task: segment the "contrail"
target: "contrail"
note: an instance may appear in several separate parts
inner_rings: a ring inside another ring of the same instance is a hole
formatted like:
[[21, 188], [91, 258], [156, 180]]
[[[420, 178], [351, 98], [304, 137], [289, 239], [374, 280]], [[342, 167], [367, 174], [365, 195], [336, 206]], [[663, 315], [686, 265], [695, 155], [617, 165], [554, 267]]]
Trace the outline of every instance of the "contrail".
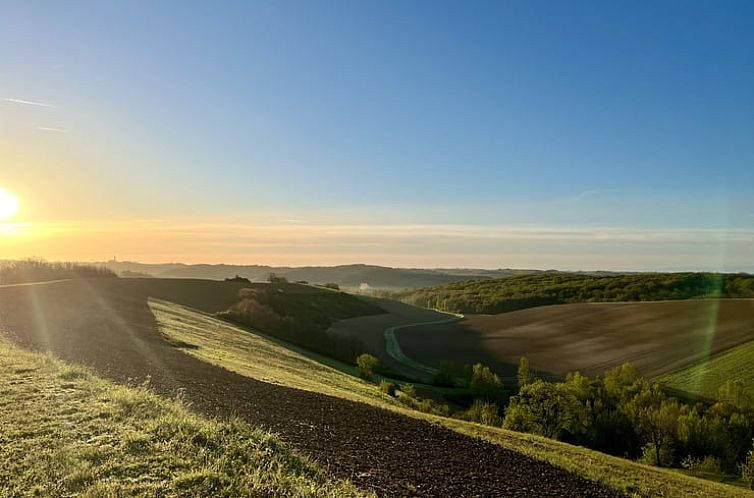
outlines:
[[49, 108], [57, 108], [57, 106], [52, 104], [23, 100], [21, 99], [9, 98], [2, 99], [6, 102], [25, 105]]

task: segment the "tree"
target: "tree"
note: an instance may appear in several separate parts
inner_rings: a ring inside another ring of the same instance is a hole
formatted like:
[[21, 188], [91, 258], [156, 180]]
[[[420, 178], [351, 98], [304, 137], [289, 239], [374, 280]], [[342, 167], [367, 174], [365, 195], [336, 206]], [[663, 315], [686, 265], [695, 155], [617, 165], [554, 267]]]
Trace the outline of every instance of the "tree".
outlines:
[[754, 490], [754, 448], [749, 453], [744, 463], [740, 466], [742, 477], [748, 485], [750, 489]]
[[502, 388], [502, 382], [499, 376], [491, 371], [488, 367], [480, 363], [476, 363], [472, 368], [472, 372], [470, 384], [472, 389], [483, 390], [493, 390]]
[[438, 370], [433, 379], [433, 383], [438, 386], [452, 387], [456, 385], [457, 367], [453, 362], [444, 361], [440, 363]]
[[504, 427], [512, 430], [535, 433], [552, 438], [558, 438], [564, 431], [573, 431], [580, 408], [579, 402], [567, 385], [546, 382], [542, 380], [538, 380], [521, 388], [518, 396], [514, 396], [506, 412]]
[[669, 449], [677, 436], [679, 421], [681, 410], [678, 401], [666, 399], [659, 386], [655, 384], [644, 383], [642, 389], [630, 403], [628, 407], [632, 414], [632, 418], [637, 431], [645, 444], [653, 449], [654, 455], [654, 460], [658, 466], [671, 465]]
[[356, 358], [356, 363], [359, 371], [359, 375], [363, 378], [367, 380], [371, 380], [373, 376], [379, 367], [379, 359], [372, 355], [367, 353], [363, 353]]
[[525, 356], [521, 356], [518, 369], [517, 378], [519, 388], [533, 383], [537, 378], [536, 374], [534, 370], [531, 366], [529, 360]]
[[268, 282], [273, 284], [278, 283], [287, 283], [288, 281], [285, 277], [279, 276], [275, 274], [277, 273], [271, 272], [268, 276]]
[[486, 425], [495, 426], [499, 426], [501, 420], [498, 413], [499, 409], [495, 403], [486, 402], [482, 400], [476, 399], [465, 414], [465, 418], [468, 420]]
[[754, 406], [754, 401], [751, 394], [744, 384], [741, 380], [728, 380], [718, 388], [718, 399], [729, 403], [737, 408], [744, 409]]

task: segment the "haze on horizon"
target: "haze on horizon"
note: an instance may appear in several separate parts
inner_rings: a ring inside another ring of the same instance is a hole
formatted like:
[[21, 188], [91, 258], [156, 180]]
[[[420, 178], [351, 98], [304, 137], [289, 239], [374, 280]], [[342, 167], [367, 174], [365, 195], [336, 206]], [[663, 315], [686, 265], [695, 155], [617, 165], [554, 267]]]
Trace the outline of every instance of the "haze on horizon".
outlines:
[[619, 3], [615, 2], [392, 2], [243, 2], [215, 5], [187, 2], [126, 2], [120, 4], [89, 1], [68, 5], [52, 2], [4, 3], [0, 30], [0, 185], [18, 201], [18, 210], [0, 198], [0, 260], [36, 256], [54, 260], [102, 261], [112, 258], [148, 262], [322, 265], [365, 263], [404, 267], [548, 268], [595, 270], [699, 270], [754, 271], [754, 4], [748, 1]]

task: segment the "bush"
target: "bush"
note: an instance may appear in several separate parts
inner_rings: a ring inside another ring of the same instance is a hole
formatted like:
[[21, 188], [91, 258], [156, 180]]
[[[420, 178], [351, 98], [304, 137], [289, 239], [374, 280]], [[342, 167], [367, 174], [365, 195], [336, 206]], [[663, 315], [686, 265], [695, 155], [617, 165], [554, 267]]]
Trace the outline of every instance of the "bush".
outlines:
[[476, 399], [470, 408], [465, 412], [464, 417], [467, 420], [491, 426], [499, 426], [501, 423], [501, 418], [499, 415], [499, 407], [494, 403], [486, 402], [482, 400]]
[[452, 362], [445, 361], [440, 363], [439, 368], [433, 379], [433, 383], [438, 386], [447, 387], [453, 387], [456, 385], [457, 369], [456, 365]]
[[385, 380], [380, 380], [379, 387], [382, 392], [392, 397], [396, 396], [397, 387], [395, 383]]
[[493, 373], [489, 368], [480, 363], [476, 363], [472, 368], [471, 383], [470, 381], [471, 388], [479, 390], [494, 390], [502, 388], [502, 382], [497, 374]]
[[402, 383], [404, 384], [400, 384], [400, 391], [410, 398], [415, 398], [416, 394], [415, 388], [413, 384], [407, 383]]
[[692, 457], [692, 456], [688, 456], [681, 462], [681, 467], [687, 470], [694, 472], [721, 474], [722, 470], [720, 459], [712, 456], [707, 456], [702, 459]]
[[[642, 448], [642, 455], [640, 458], [640, 462], [648, 465], [664, 467], [669, 467], [672, 465], [674, 458], [673, 449], [667, 444], [659, 444], [659, 452], [655, 443], [649, 443]], [[659, 456], [659, 462], [658, 459], [658, 454]]]
[[359, 372], [360, 377], [367, 380], [371, 380], [379, 367], [379, 359], [372, 355], [367, 353], [363, 353], [356, 358], [356, 362]]
[[749, 452], [748, 456], [744, 463], [740, 466], [742, 477], [747, 484], [748, 484], [749, 488], [754, 490], [754, 449]]

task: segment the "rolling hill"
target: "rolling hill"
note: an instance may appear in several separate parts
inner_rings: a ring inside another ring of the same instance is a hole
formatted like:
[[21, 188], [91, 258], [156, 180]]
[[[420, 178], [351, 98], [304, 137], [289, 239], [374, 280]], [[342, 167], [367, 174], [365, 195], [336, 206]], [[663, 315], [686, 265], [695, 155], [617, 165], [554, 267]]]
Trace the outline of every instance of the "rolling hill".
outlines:
[[754, 276], [748, 274], [670, 273], [611, 274], [537, 273], [498, 279], [457, 282], [435, 287], [398, 293], [396, 297], [410, 304], [455, 313], [493, 314], [546, 305], [593, 302], [650, 301], [710, 298], [754, 298]]
[[254, 281], [265, 281], [271, 272], [292, 282], [303, 281], [322, 284], [332, 282], [339, 284], [342, 288], [357, 289], [363, 284], [367, 284], [370, 288], [400, 290], [433, 286], [451, 282], [475, 279], [488, 279], [535, 272], [538, 270], [522, 270], [504, 269], [496, 270], [474, 269], [420, 269], [394, 268], [362, 264], [334, 266], [294, 267], [276, 267], [257, 265], [196, 264], [192, 265], [178, 263], [158, 264], [109, 261], [94, 264], [104, 266], [120, 274], [126, 272], [163, 278], [194, 278], [220, 280], [240, 275]]
[[686, 366], [717, 352], [754, 340], [754, 299], [732, 299], [728, 300], [696, 300], [632, 303], [585, 303], [545, 306], [494, 315], [467, 315], [460, 321], [443, 325], [412, 327], [398, 332], [398, 339], [405, 353], [410, 357], [430, 365], [439, 365], [443, 360], [462, 364], [480, 361], [493, 367], [502, 375], [510, 379], [514, 378], [520, 356], [527, 356], [541, 372], [560, 376], [573, 371], [594, 375], [627, 362], [633, 363], [643, 375], [652, 377]]
[[[151, 390], [167, 397], [181, 396], [197, 413], [223, 418], [238, 417], [251, 424], [278, 433], [284, 442], [326, 468], [336, 478], [348, 479], [362, 489], [377, 489], [383, 497], [490, 496], [529, 496], [532, 489], [553, 496], [617, 497], [618, 493], [592, 480], [516, 451], [392, 410], [310, 390], [302, 390], [262, 381], [227, 369], [222, 354], [211, 363], [192, 355], [203, 350], [202, 345], [165, 339], [161, 326], [149, 303], [153, 293], [186, 303], [198, 300], [191, 293], [231, 294], [236, 283], [210, 282], [207, 289], [198, 289], [196, 281], [164, 281], [151, 290], [150, 279], [82, 279], [0, 288], [0, 332], [16, 344], [52, 353], [65, 360], [91, 366], [97, 374], [120, 383], [139, 384], [147, 381]], [[190, 330], [220, 331], [226, 326], [241, 336], [252, 334], [215, 318], [201, 327], [186, 313], [174, 315], [172, 322]], [[224, 307], [222, 296], [203, 308], [210, 312]], [[227, 293], [219, 292], [219, 285], [229, 285]], [[283, 363], [282, 370], [301, 368]], [[453, 469], [450, 473], [437, 472], [442, 468]], [[208, 317], [195, 310], [193, 316]]]

